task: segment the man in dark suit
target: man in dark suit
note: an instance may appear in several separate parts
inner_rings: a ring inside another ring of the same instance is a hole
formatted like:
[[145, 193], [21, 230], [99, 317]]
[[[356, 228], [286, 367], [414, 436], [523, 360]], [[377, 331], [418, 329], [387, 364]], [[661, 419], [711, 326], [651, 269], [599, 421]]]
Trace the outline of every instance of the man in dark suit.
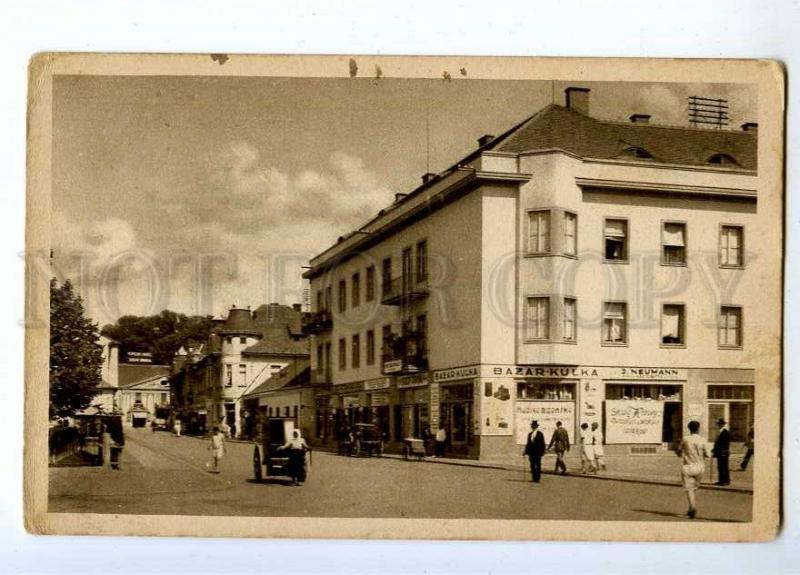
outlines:
[[714, 484], [721, 486], [730, 485], [729, 456], [730, 458], [730, 444], [731, 440], [730, 433], [727, 427], [727, 423], [724, 418], [719, 418], [717, 422], [719, 428], [719, 432], [714, 444], [712, 452], [713, 456], [717, 459], [718, 475], [718, 481]]
[[543, 434], [538, 428], [538, 423], [535, 419], [531, 424], [531, 431], [528, 435], [524, 454], [528, 456], [532, 475], [532, 481], [538, 483], [541, 477], [541, 461], [546, 449], [545, 439]]

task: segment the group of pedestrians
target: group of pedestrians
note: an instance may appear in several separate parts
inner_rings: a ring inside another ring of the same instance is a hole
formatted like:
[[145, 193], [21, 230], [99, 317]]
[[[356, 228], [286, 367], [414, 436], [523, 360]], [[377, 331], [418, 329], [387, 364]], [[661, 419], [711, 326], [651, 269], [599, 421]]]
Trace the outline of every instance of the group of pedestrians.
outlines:
[[[556, 427], [550, 439], [549, 444], [545, 442], [544, 434], [539, 429], [538, 421], [533, 420], [531, 424], [531, 431], [528, 435], [523, 455], [528, 455], [533, 483], [539, 483], [541, 478], [541, 461], [547, 450], [552, 450], [556, 455], [555, 474], [567, 475], [567, 467], [565, 458], [571, 447], [569, 433], [560, 421], [556, 421]], [[606, 469], [603, 444], [603, 435], [596, 422], [590, 425], [584, 422], [581, 426], [580, 442], [581, 454], [581, 473], [597, 473], [598, 469]]]

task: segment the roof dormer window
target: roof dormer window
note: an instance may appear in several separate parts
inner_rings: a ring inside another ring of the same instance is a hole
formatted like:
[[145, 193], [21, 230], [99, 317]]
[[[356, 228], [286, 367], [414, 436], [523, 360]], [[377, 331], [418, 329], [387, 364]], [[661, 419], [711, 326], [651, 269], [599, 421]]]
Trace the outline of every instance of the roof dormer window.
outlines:
[[644, 148], [635, 146], [632, 146], [625, 149], [620, 155], [621, 157], [625, 157], [638, 159], [649, 160], [653, 159], [652, 154]]
[[731, 155], [723, 153], [718, 153], [713, 155], [706, 161], [710, 164], [719, 165], [740, 165]]

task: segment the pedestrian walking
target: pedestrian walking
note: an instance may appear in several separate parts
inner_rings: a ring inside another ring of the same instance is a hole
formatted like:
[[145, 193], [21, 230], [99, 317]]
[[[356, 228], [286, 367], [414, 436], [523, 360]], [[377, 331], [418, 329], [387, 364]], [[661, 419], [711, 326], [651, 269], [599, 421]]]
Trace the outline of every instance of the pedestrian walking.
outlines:
[[230, 430], [231, 432], [230, 427], [227, 423], [225, 418], [224, 417], [220, 419], [219, 428], [221, 433], [222, 433], [225, 438], [229, 438], [231, 437]]
[[177, 437], [181, 437], [182, 424], [180, 419], [176, 419], [174, 423], [174, 431]]
[[730, 485], [729, 456], [730, 458], [730, 431], [728, 430], [727, 423], [724, 418], [719, 418], [717, 422], [719, 428], [719, 432], [714, 444], [712, 452], [713, 456], [717, 459], [718, 480], [714, 485], [723, 486]]
[[302, 437], [299, 429], [294, 429], [292, 433], [292, 437], [282, 448], [289, 450], [289, 469], [292, 480], [292, 486], [301, 486], [306, 479], [305, 454], [310, 448]]
[[444, 457], [445, 447], [447, 436], [446, 432], [444, 427], [439, 427], [435, 435], [435, 453], [434, 457]]
[[581, 474], [592, 473], [596, 473], [593, 439], [593, 435], [588, 424], [584, 422], [580, 425], [581, 430], [580, 434], [581, 450]]
[[524, 454], [528, 456], [529, 460], [532, 478], [532, 482], [539, 483], [541, 478], [541, 464], [542, 458], [546, 450], [544, 435], [539, 429], [538, 421], [534, 420], [531, 423], [531, 432], [528, 434]]
[[566, 429], [562, 427], [562, 421], [556, 421], [556, 428], [551, 438], [548, 448], [554, 450], [556, 454], [555, 472], [563, 475], [567, 473], [567, 469], [565, 461], [565, 453], [569, 451], [570, 447], [569, 435]]
[[429, 426], [425, 426], [422, 432], [422, 437], [424, 450], [426, 456], [432, 454], [432, 444], [433, 436]]
[[707, 442], [698, 433], [700, 426], [699, 422], [693, 420], [688, 423], [688, 427], [690, 434], [682, 439], [678, 453], [682, 458], [681, 476], [684, 487], [686, 491], [689, 507], [687, 514], [690, 519], [694, 518], [697, 512], [696, 493], [705, 470], [705, 460], [710, 457]]
[[599, 428], [599, 424], [596, 422], [592, 422], [591, 427], [593, 441], [594, 461], [596, 470], [605, 470], [606, 466], [604, 456], [604, 448], [603, 433]]
[[745, 471], [747, 468], [750, 460], [754, 454], [754, 428], [755, 427], [751, 426], [748, 432], [747, 437], [745, 444], [746, 452], [740, 466], [740, 471]]
[[212, 472], [216, 473], [220, 472], [219, 464], [225, 453], [224, 440], [224, 436], [221, 432], [218, 426], [215, 426], [212, 433], [210, 449], [212, 453]]

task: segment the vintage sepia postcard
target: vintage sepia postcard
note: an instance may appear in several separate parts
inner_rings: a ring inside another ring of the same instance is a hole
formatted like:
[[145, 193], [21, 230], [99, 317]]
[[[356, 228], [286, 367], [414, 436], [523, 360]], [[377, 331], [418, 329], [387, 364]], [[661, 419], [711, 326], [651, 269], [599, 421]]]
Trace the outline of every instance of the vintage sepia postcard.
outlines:
[[40, 54], [30, 62], [27, 241], [25, 511], [28, 531], [49, 534], [353, 538], [746, 541], [771, 539], [780, 528], [784, 80], [782, 67], [771, 61], [448, 57], [63, 54]]

